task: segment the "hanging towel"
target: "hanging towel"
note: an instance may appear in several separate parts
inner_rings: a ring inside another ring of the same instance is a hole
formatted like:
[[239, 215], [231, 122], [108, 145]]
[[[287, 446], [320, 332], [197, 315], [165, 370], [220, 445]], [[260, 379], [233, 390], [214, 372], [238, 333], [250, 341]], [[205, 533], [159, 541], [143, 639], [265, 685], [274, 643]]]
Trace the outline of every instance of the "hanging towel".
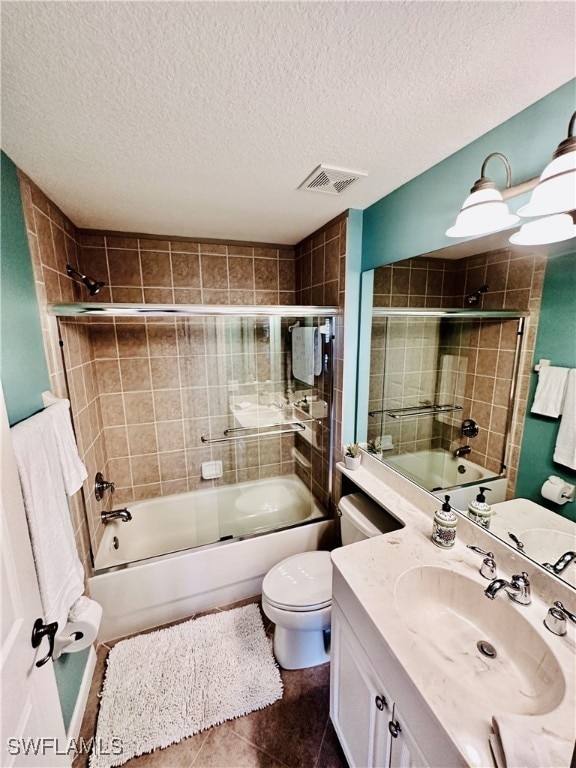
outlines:
[[323, 364], [322, 355], [322, 348], [321, 335], [316, 327], [316, 332], [314, 336], [314, 375], [317, 376], [321, 375], [322, 371]]
[[314, 386], [315, 358], [315, 350], [317, 347], [317, 340], [318, 330], [314, 327], [295, 327], [292, 331], [292, 370], [295, 378], [310, 386]]
[[566, 390], [562, 410], [562, 414], [553, 458], [555, 462], [572, 469], [576, 469], [576, 369], [570, 369], [567, 378]]
[[539, 370], [537, 386], [531, 411], [533, 413], [554, 418], [558, 418], [562, 412], [562, 406], [564, 398], [568, 373], [569, 369], [560, 367], [550, 366], [541, 366]]
[[81, 488], [83, 482], [88, 476], [87, 471], [79, 456], [70, 418], [70, 402], [66, 399], [62, 399], [49, 406], [47, 412], [52, 421], [64, 483], [67, 495], [71, 496]]
[[23, 496], [44, 613], [43, 618], [45, 623], [57, 621], [61, 629], [65, 626], [69, 610], [73, 604], [84, 592], [84, 572], [77, 553], [52, 417], [47, 409], [12, 427], [11, 433]]
[[[465, 392], [465, 385], [467, 369], [467, 357], [458, 355], [450, 355], [446, 354], [441, 356], [440, 381], [437, 396], [437, 402], [441, 404], [460, 404], [464, 398]], [[461, 422], [461, 416], [460, 412], [450, 413], [450, 412], [437, 414], [436, 418], [440, 421], [446, 424], [455, 424]]]
[[492, 733], [488, 736], [497, 768], [542, 768], [542, 766], [568, 766], [572, 752], [572, 745], [570, 740], [561, 738], [540, 725], [532, 725], [530, 718], [522, 715], [504, 714], [492, 717]]

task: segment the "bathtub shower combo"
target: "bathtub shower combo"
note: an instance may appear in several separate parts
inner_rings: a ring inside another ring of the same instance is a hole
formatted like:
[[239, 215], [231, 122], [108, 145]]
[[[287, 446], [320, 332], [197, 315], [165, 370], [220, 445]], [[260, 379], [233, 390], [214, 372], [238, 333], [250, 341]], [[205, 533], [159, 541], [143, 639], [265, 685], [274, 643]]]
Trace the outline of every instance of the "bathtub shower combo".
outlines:
[[[96, 365], [117, 363], [121, 371], [144, 370], [146, 384], [134, 383], [117, 394], [124, 400], [126, 424], [114, 423], [114, 434], [125, 428], [131, 437], [129, 405], [151, 400], [155, 407], [153, 425], [159, 442], [144, 459], [166, 469], [167, 482], [150, 484], [136, 474], [143, 457], [117, 455], [127, 447], [110, 439], [105, 446], [110, 467], [131, 466], [130, 477], [111, 476], [116, 486], [113, 507], [127, 510], [115, 519], [88, 515], [95, 574], [89, 579], [90, 595], [104, 606], [100, 640], [108, 640], [260, 593], [263, 578], [273, 565], [292, 554], [329, 547], [333, 525], [331, 517], [333, 358], [336, 307], [266, 307], [88, 304], [53, 306], [52, 313], [59, 317], [66, 367], [74, 367], [67, 348], [76, 334], [89, 346]], [[97, 393], [103, 410], [114, 396], [108, 383], [104, 392]], [[167, 416], [160, 412], [166, 402], [177, 404]], [[80, 406], [71, 387], [72, 412]], [[185, 450], [161, 451], [163, 445], [181, 447]], [[103, 424], [111, 423], [104, 412]]]
[[439, 310], [387, 308], [373, 308], [371, 319], [370, 375], [365, 410], [358, 410], [359, 423], [365, 422], [368, 447], [384, 462], [424, 488], [441, 497], [449, 492], [452, 505], [465, 511], [481, 486], [490, 488], [490, 503], [505, 500], [507, 455], [526, 312], [499, 310]]

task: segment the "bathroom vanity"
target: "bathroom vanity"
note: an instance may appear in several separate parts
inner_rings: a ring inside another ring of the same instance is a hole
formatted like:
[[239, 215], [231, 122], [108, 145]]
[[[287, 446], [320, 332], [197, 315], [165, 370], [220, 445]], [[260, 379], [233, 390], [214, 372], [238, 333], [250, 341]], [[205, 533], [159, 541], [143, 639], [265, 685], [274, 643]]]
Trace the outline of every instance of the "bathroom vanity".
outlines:
[[[333, 551], [331, 718], [350, 766], [494, 766], [490, 746], [492, 718], [496, 719], [505, 740], [510, 733], [519, 750], [530, 748], [542, 767], [569, 766], [576, 734], [576, 678], [574, 661], [576, 627], [569, 625], [566, 636], [555, 636], [542, 623], [553, 601], [561, 600], [572, 613], [576, 608], [576, 592], [464, 518], [459, 518], [457, 544], [450, 550], [439, 549], [430, 540], [434, 499], [396, 473], [364, 454], [360, 470], [350, 472], [341, 467], [343, 475], [406, 524], [399, 530]], [[532, 589], [532, 604], [521, 606], [510, 599], [503, 588], [493, 601], [483, 594], [489, 582], [479, 574], [482, 557], [468, 548], [468, 543], [494, 552], [500, 577], [510, 581], [512, 575], [526, 570]], [[507, 755], [511, 765], [519, 765], [517, 756]]]

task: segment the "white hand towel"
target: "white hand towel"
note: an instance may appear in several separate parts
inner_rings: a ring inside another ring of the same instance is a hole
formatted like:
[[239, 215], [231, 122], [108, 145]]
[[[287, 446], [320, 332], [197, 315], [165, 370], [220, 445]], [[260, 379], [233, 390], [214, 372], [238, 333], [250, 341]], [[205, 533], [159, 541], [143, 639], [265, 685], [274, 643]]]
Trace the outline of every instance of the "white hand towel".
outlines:
[[322, 346], [321, 335], [316, 327], [314, 337], [314, 376], [320, 376], [322, 372], [323, 363]]
[[12, 428], [11, 433], [23, 496], [44, 613], [43, 619], [46, 624], [57, 620], [60, 628], [65, 627], [70, 607], [84, 592], [84, 572], [77, 553], [52, 418], [46, 409]]
[[47, 412], [52, 420], [65, 487], [67, 495], [71, 496], [81, 488], [83, 482], [88, 476], [86, 468], [79, 456], [70, 416], [70, 404], [67, 399], [63, 399], [48, 407]]
[[317, 328], [313, 327], [295, 327], [292, 331], [292, 368], [294, 377], [306, 384], [313, 386], [315, 365], [314, 340], [317, 335]]
[[529, 717], [518, 715], [508, 715], [504, 714], [492, 718], [492, 724], [493, 732], [489, 738], [496, 764], [498, 768], [542, 768], [546, 766], [568, 766], [571, 759], [573, 744], [568, 740], [546, 731], [542, 726], [536, 725], [533, 730]]
[[541, 366], [539, 370], [537, 386], [531, 411], [533, 413], [554, 418], [558, 418], [562, 412], [562, 407], [565, 395], [566, 382], [569, 369], [555, 366]]
[[572, 469], [576, 469], [576, 369], [570, 369], [568, 375], [564, 403], [562, 409], [562, 414], [553, 459], [556, 462]]

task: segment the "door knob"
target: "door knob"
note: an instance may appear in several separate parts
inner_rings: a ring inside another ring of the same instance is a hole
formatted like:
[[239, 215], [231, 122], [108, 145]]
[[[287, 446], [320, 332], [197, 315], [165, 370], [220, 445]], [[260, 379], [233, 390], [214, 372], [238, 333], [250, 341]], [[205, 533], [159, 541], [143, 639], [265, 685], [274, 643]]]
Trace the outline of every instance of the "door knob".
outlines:
[[49, 646], [48, 653], [40, 661], [36, 662], [35, 666], [40, 667], [47, 663], [50, 658], [52, 658], [54, 648], [55, 636], [58, 629], [58, 623], [54, 622], [49, 624], [44, 624], [42, 618], [38, 618], [35, 622], [32, 630], [31, 643], [33, 648], [37, 648], [41, 643], [45, 635], [49, 640]]
[[397, 738], [399, 734], [400, 734], [402, 730], [399, 722], [390, 721], [388, 725], [389, 729], [390, 732], [393, 738]]

